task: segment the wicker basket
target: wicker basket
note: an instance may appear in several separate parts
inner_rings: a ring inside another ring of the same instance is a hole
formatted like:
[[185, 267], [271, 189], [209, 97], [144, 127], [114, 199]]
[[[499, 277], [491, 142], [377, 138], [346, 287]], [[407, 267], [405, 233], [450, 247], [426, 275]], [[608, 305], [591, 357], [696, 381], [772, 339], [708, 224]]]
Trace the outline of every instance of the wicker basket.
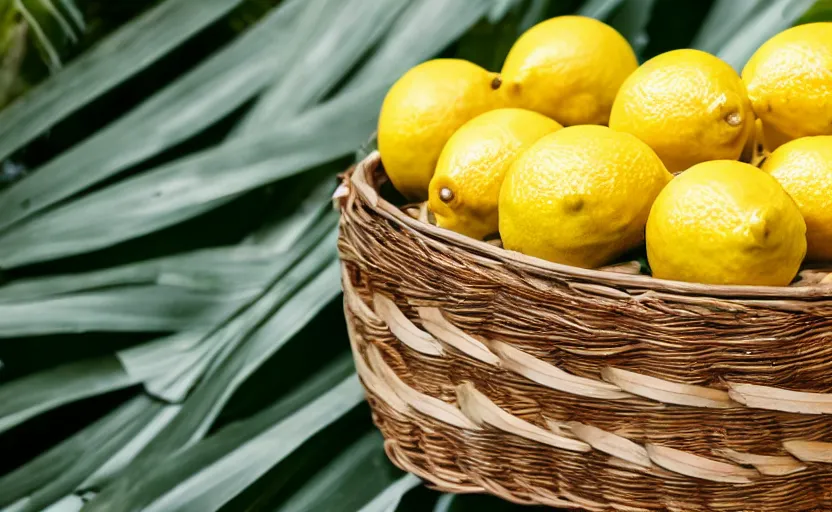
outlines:
[[345, 311], [357, 367], [391, 461], [442, 490], [458, 493], [490, 493], [515, 502], [599, 511], [785, 511], [832, 510], [832, 287], [821, 284], [787, 287], [719, 287], [664, 281], [640, 275], [581, 269], [544, 262], [442, 230], [409, 216], [379, 196], [379, 184], [385, 180], [376, 152], [348, 173], [337, 197], [342, 213], [339, 249], [342, 261]]

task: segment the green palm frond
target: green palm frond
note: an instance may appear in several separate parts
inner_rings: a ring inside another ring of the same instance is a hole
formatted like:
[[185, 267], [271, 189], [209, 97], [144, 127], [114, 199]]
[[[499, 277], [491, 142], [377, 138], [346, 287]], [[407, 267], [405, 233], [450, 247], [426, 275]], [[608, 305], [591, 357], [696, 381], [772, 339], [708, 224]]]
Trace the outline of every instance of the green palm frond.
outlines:
[[722, 46], [715, 54], [739, 70], [751, 56], [757, 48], [773, 35], [793, 25], [809, 7], [811, 7], [815, 0], [774, 0], [763, 4], [751, 16]]
[[0, 159], [6, 158], [63, 119], [167, 54], [190, 37], [235, 7], [242, 0], [206, 0], [196, 3], [185, 0], [165, 1], [126, 25], [107, 39], [100, 42], [61, 73], [60, 79], [48, 80], [30, 92], [24, 101], [11, 105], [0, 113]]
[[[442, 496], [421, 490], [417, 479], [402, 474], [386, 461], [381, 436], [373, 429], [353, 367], [340, 310], [340, 269], [336, 254], [337, 214], [328, 202], [340, 171], [371, 148], [379, 107], [388, 87], [411, 66], [438, 55], [468, 58], [496, 70], [515, 38], [532, 24], [551, 16], [575, 12], [604, 19], [631, 41], [643, 60], [666, 45], [667, 8], [658, 0], [161, 0], [70, 61], [45, 56], [57, 72], [0, 112], [0, 156], [10, 182], [0, 193], [0, 360], [0, 454], [19, 444], [37, 446], [41, 452], [19, 462], [0, 463], [0, 508], [11, 511], [256, 510], [299, 512], [308, 510], [461, 512], [467, 510], [516, 510], [495, 498]], [[687, 45], [712, 51], [739, 68], [760, 42], [793, 23], [823, 18], [825, 0], [801, 18], [812, 2], [799, 0], [686, 0], [673, 3], [680, 12], [703, 12], [702, 27], [690, 27]], [[8, 13], [20, 6], [69, 45], [86, 30], [81, 0], [16, 0], [0, 6], [2, 60], [0, 64], [0, 102], [16, 79], [32, 21]], [[84, 131], [77, 120], [120, 94], [131, 96], [133, 106]], [[36, 155], [51, 129], [81, 127], [70, 147]], [[50, 437], [37, 427], [70, 410], [80, 427]], [[194, 46], [220, 33], [230, 38], [214, 51], [194, 52]], [[199, 54], [171, 74], [171, 62]], [[231, 233], [223, 238], [202, 236], [216, 231]]]
[[22, 66], [27, 53], [29, 28], [27, 23], [16, 14], [19, 14], [10, 0], [6, 0], [6, 3], [0, 3], [0, 54], [2, 58], [0, 62], [0, 107], [4, 106], [13, 98], [22, 92], [24, 87], [22, 78], [20, 75]]
[[13, 0], [14, 7], [29, 26], [43, 55], [44, 60], [52, 72], [58, 71], [63, 65], [60, 48], [63, 41], [73, 44], [78, 42], [83, 23], [78, 24], [78, 17], [79, 11], [72, 1], [64, 2], [76, 16], [68, 17], [50, 0]]
[[803, 24], [807, 23], [832, 20], [832, 0], [817, 0], [812, 7], [810, 7], [798, 21], [797, 24]]
[[610, 17], [613, 12], [625, 1], [623, 0], [588, 0], [576, 11], [579, 15], [591, 17], [599, 19], [606, 19]]
[[27, 59], [31, 65], [33, 55], [38, 54], [40, 63], [52, 74], [63, 68], [65, 57], [69, 56], [80, 42], [86, 27], [83, 15], [73, 0], [62, 0], [56, 3], [52, 0], [1, 0], [0, 5], [0, 53], [3, 57], [0, 67], [0, 108], [27, 88], [29, 82], [33, 77], [25, 77], [26, 71], [37, 79], [40, 75], [27, 70]]

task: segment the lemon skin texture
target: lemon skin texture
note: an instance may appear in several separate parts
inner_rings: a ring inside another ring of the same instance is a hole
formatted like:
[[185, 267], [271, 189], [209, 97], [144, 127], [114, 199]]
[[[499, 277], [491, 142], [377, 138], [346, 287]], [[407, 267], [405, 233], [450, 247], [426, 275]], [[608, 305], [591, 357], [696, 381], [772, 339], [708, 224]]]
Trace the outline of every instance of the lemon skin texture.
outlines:
[[626, 80], [619, 91], [612, 109], [610, 124], [611, 128], [633, 134], [653, 148], [671, 173], [678, 173], [700, 162], [718, 159], [738, 159], [754, 129], [754, 116], [742, 81], [739, 76], [727, 63], [712, 55], [696, 50], [685, 49], [666, 52], [646, 62]]
[[766, 144], [772, 150], [784, 143], [800, 137], [820, 135], [832, 135], [832, 22], [821, 22], [796, 26], [780, 33], [771, 38], [756, 51], [743, 69], [742, 74], [754, 111], [763, 122]]
[[538, 111], [566, 126], [584, 124], [607, 124], [616, 93], [623, 82], [638, 66], [636, 56], [628, 42], [615, 29], [595, 19], [578, 16], [560, 16], [537, 24], [521, 35], [508, 54], [501, 72], [502, 84], [501, 88], [509, 105]]
[[484, 113], [463, 125], [449, 140], [442, 152], [429, 189], [429, 207], [435, 216], [437, 225], [478, 239], [497, 232], [498, 228], [498, 202], [500, 190], [505, 174], [518, 155], [543, 136], [562, 128], [558, 123], [541, 114], [524, 109], [504, 108]]
[[832, 136], [815, 136], [797, 139], [782, 145], [769, 156], [762, 166], [762, 170], [770, 174], [777, 180], [796, 203], [807, 224], [807, 259], [814, 261], [832, 261]]
[[753, 285], [784, 286], [790, 283], [798, 271], [806, 251], [806, 225], [795, 203], [772, 176], [753, 166], [742, 162], [722, 160], [701, 163], [678, 175], [662, 192], [653, 204], [646, 230], [647, 256], [655, 278], [719, 285]]
[[498, 107], [502, 97], [491, 87], [496, 75], [472, 63], [457, 59], [436, 59], [421, 64], [408, 71], [389, 90], [383, 102], [378, 123], [378, 147], [385, 170], [395, 188], [410, 200], [427, 200], [429, 183], [442, 149], [452, 134], [467, 121], [480, 114]]
[[655, 153], [645, 144], [632, 135], [618, 132], [602, 126], [586, 125], [566, 128], [545, 136], [536, 142], [517, 159], [505, 177], [499, 200], [499, 228], [505, 248], [558, 263], [587, 268], [597, 267], [609, 263], [626, 251], [642, 243], [645, 225], [653, 200], [672, 177]]

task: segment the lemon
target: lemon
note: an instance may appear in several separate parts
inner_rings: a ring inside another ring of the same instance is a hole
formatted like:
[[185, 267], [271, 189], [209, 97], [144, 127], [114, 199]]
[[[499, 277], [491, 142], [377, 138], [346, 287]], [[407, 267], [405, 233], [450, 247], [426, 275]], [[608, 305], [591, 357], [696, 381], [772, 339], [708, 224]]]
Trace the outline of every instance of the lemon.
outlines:
[[615, 100], [609, 124], [611, 128], [633, 134], [653, 148], [671, 172], [678, 173], [693, 165], [707, 160], [739, 158], [754, 127], [754, 116], [741, 79], [729, 65], [715, 56], [696, 50], [685, 49], [666, 52], [646, 62], [624, 82]]
[[427, 198], [428, 186], [442, 148], [453, 133], [466, 122], [480, 114], [498, 107], [502, 97], [491, 86], [497, 75], [467, 61], [456, 59], [436, 59], [421, 64], [408, 71], [389, 90], [382, 104], [378, 127], [378, 145], [383, 165], [393, 185], [405, 196], [414, 200], [423, 200]]
[[448, 141], [442, 152], [429, 188], [429, 207], [434, 214], [438, 225], [478, 239], [498, 231], [498, 199], [504, 175], [519, 154], [544, 135], [562, 128], [558, 123], [541, 114], [523, 109], [505, 108], [484, 113], [463, 125]]
[[789, 284], [796, 274], [806, 251], [806, 226], [797, 206], [774, 178], [752, 165], [735, 161], [722, 160], [700, 163], [678, 176], [660, 193], [651, 210], [646, 231], [647, 254], [654, 276], [659, 278], [709, 284], [762, 285], [781, 286]]
[[645, 225], [652, 202], [671, 177], [658, 157], [648, 146], [630, 134], [616, 132], [604, 126], [585, 125], [565, 128], [541, 138], [517, 158], [505, 178], [499, 200], [499, 228], [505, 248], [555, 262], [588, 268], [604, 265], [643, 241]]
[[832, 136], [817, 136], [796, 139], [781, 146], [770, 155], [763, 165], [762, 170], [771, 174], [783, 187], [796, 203], [806, 222], [807, 228], [807, 258], [814, 260], [832, 260]]
[[787, 30], [771, 38], [756, 51], [743, 69], [742, 74], [755, 113], [763, 121], [767, 147], [772, 149], [789, 140], [811, 135], [832, 135], [832, 21], [801, 25]]
[[606, 124], [617, 91], [628, 75], [637, 68], [637, 59], [630, 45], [615, 29], [595, 19], [578, 16], [561, 16], [539, 23], [521, 35], [510, 50], [501, 72], [502, 88], [509, 104], [540, 112], [564, 125], [593, 124]]

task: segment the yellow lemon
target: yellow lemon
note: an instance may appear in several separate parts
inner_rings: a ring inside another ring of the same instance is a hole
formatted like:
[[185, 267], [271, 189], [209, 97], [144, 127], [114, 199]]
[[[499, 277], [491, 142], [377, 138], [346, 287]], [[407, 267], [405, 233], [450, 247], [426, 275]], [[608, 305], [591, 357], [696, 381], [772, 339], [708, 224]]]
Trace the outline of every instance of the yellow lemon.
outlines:
[[506, 172], [519, 154], [543, 136], [562, 128], [558, 123], [541, 114], [523, 109], [508, 108], [494, 110], [480, 115], [465, 124], [449, 139], [442, 152], [429, 188], [429, 207], [436, 217], [437, 225], [479, 239], [498, 231], [498, 214], [497, 205], [501, 186]]
[[615, 29], [595, 19], [578, 16], [561, 16], [539, 23], [521, 35], [509, 52], [501, 72], [502, 88], [510, 106], [516, 106], [540, 112], [564, 125], [593, 124], [606, 124], [617, 91], [628, 75], [638, 67], [637, 59], [630, 45]]
[[796, 139], [781, 146], [770, 155], [763, 165], [762, 170], [771, 174], [783, 187], [796, 203], [806, 222], [807, 228], [807, 258], [814, 260], [832, 260], [832, 136], [817, 136]]
[[671, 172], [678, 173], [693, 165], [707, 160], [739, 158], [754, 127], [754, 116], [741, 79], [729, 65], [715, 56], [696, 50], [685, 49], [664, 53], [646, 62], [624, 82], [615, 100], [610, 120], [610, 128], [633, 134], [653, 148]]
[[795, 203], [773, 177], [751, 165], [736, 161], [721, 160], [701, 163], [692, 167], [674, 179], [659, 195], [651, 210], [646, 232], [647, 254], [654, 276], [659, 278], [708, 284], [759, 285], [783, 286], [789, 284], [797, 273], [806, 251], [806, 225]]
[[405, 196], [414, 200], [423, 200], [427, 198], [428, 186], [441, 151], [450, 136], [467, 121], [480, 114], [498, 107], [501, 98], [491, 85], [497, 75], [467, 61], [455, 59], [436, 59], [421, 64], [408, 71], [390, 89], [383, 102], [378, 123], [378, 145], [383, 165], [393, 185]]
[[796, 26], [771, 38], [758, 49], [747, 63], [742, 73], [754, 111], [763, 122], [767, 147], [772, 149], [789, 140], [811, 135], [832, 135], [832, 21]]
[[636, 137], [601, 126], [584, 125], [566, 128], [541, 138], [517, 158], [505, 178], [499, 200], [499, 229], [505, 248], [559, 263], [589, 268], [605, 264], [643, 241], [645, 225], [653, 200], [672, 177], [655, 153]]

